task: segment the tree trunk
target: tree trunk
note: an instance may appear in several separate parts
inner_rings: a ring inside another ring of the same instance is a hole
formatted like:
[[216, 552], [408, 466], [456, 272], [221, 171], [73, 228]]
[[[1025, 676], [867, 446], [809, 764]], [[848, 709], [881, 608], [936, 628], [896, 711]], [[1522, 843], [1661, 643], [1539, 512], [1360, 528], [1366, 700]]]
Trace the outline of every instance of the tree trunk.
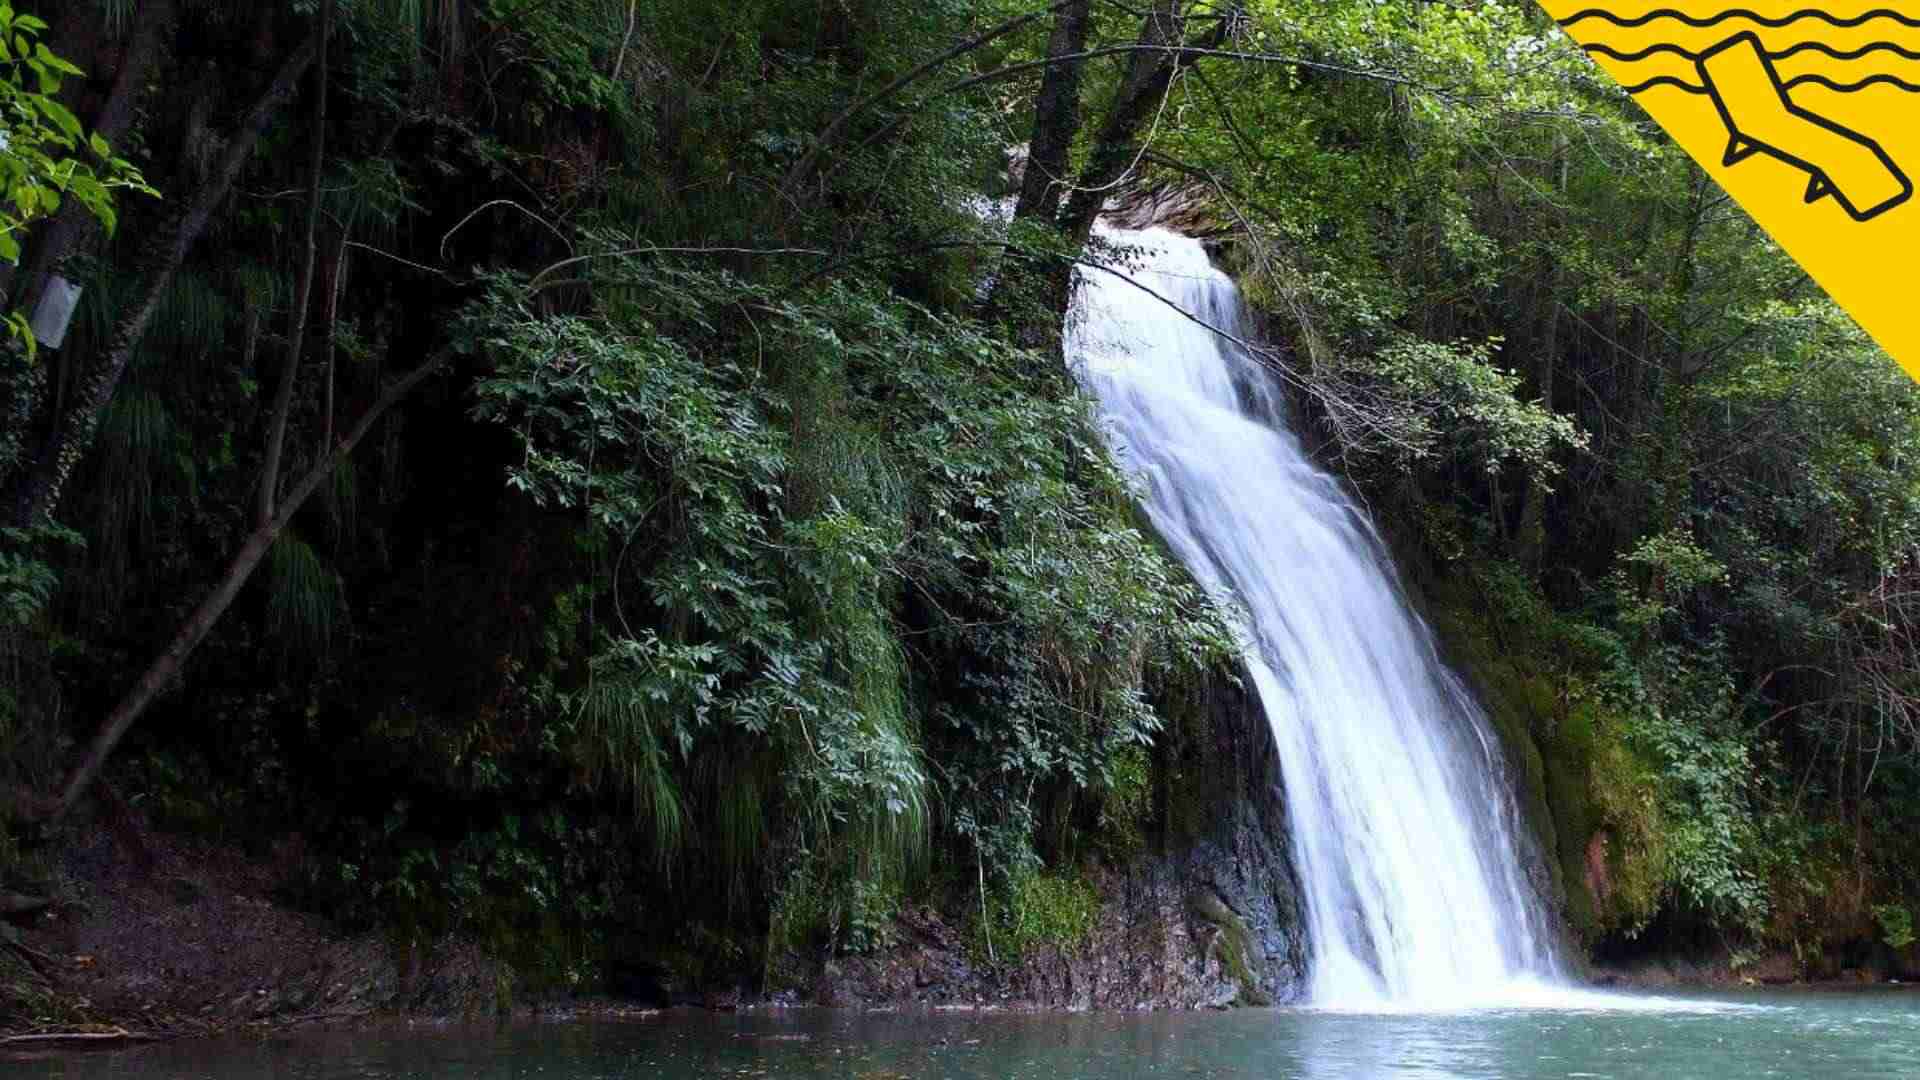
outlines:
[[[162, 44], [174, 18], [175, 0], [145, 0], [120, 64], [107, 101], [92, 122], [92, 131], [111, 144], [119, 144], [136, 114], [136, 107], [150, 80], [150, 73], [162, 56]], [[43, 292], [49, 276], [59, 271], [69, 256], [87, 243], [98, 222], [75, 200], [69, 198], [42, 229], [32, 257], [23, 267], [17, 280], [23, 291], [16, 307], [29, 312]], [[0, 297], [6, 294], [14, 283], [15, 267], [0, 267]]]
[[[1208, 32], [1193, 42], [1184, 41], [1183, 0], [1155, 0], [1143, 24], [1127, 70], [1108, 107], [1089, 160], [1070, 186], [1035, 168], [1053, 161], [1064, 174], [1066, 153], [1079, 126], [1081, 109], [1077, 99], [1083, 59], [1047, 64], [1040, 94], [1036, 99], [1035, 137], [1019, 203], [1038, 216], [1064, 199], [1064, 208], [1048, 215], [1071, 249], [1083, 247], [1108, 197], [1143, 156], [1138, 145], [1141, 132], [1163, 102], [1177, 72], [1201, 58], [1201, 50], [1216, 49], [1226, 41], [1241, 9], [1237, 5], [1220, 15]], [[985, 305], [990, 316], [1005, 313], [1004, 295], [1014, 282], [1030, 275], [1038, 280], [1037, 308], [1051, 320], [1063, 313], [1070, 299], [1071, 263], [1057, 259], [1040, 268], [1023, 268], [1021, 259], [1012, 258]], [[1049, 57], [1088, 52], [1085, 48], [1054, 51], [1072, 44], [1076, 35], [1083, 46], [1089, 29], [1084, 19], [1077, 26], [1067, 21], [1074, 9], [1064, 9], [1049, 42]], [[1038, 347], [1040, 333], [1030, 328], [1019, 336], [1028, 344]], [[1062, 123], [1071, 125], [1071, 130], [1056, 130]]]
[[[1069, 187], [1070, 152], [1082, 120], [1081, 86], [1084, 58], [1048, 64], [1035, 103], [1032, 133], [1014, 218], [1056, 225], [1061, 201]], [[1050, 260], [1037, 260], [1019, 252], [1009, 252], [982, 306], [989, 320], [1008, 317], [1011, 297], [1034, 293], [1049, 299], [1056, 293], [1064, 298], [1071, 269]], [[1049, 59], [1084, 53], [1091, 25], [1090, 0], [1073, 0], [1059, 9], [1046, 53]], [[1041, 303], [1039, 320], [1027, 319], [1016, 327], [1016, 337], [1030, 347], [1039, 347], [1056, 332], [1053, 303]]]
[[[1035, 102], [1035, 116], [1021, 188], [1015, 211], [1015, 218], [1054, 221], [1068, 183], [1069, 155], [1081, 121], [1080, 96], [1084, 59], [1062, 61], [1047, 68]], [[1090, 0], [1075, 0], [1058, 12], [1046, 53], [1049, 58], [1071, 56], [1084, 52], [1091, 27]]]
[[86, 377], [74, 404], [54, 421], [54, 432], [9, 502], [13, 523], [23, 525], [53, 517], [68, 477], [91, 446], [102, 415], [146, 329], [185, 258], [232, 187], [277, 109], [287, 100], [317, 54], [320, 35], [316, 32], [289, 56], [264, 94], [255, 102], [232, 138], [210, 178], [170, 228], [163, 230], [143, 261], [145, 276], [131, 306], [125, 311], [101, 358]]
[[[1113, 189], [1121, 183], [1140, 157], [1137, 141], [1164, 99], [1178, 70], [1198, 57], [1184, 57], [1174, 50], [1181, 46], [1184, 27], [1180, 0], [1156, 0], [1142, 24], [1139, 42], [1148, 47], [1134, 53], [1095, 140], [1091, 155], [1067, 199], [1060, 226], [1071, 241], [1084, 242]], [[1216, 48], [1225, 41], [1232, 19], [1225, 14], [1202, 40], [1194, 44], [1199, 48]]]

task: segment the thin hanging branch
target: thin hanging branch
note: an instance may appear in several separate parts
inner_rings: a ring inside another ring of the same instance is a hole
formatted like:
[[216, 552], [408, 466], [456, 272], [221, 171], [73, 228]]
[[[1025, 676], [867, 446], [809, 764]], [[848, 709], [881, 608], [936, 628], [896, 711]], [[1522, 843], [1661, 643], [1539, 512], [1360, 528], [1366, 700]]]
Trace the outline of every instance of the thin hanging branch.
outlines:
[[334, 0], [322, 0], [310, 147], [310, 171], [307, 195], [307, 215], [301, 268], [293, 304], [286, 357], [281, 370], [269, 426], [266, 449], [256, 497], [256, 522], [264, 522], [273, 516], [285, 436], [307, 332], [317, 257], [317, 236], [325, 155], [328, 78], [327, 50], [333, 22]]
[[638, 0], [629, 0], [626, 28], [610, 78], [611, 82], [617, 84], [620, 80], [627, 53], [636, 29], [638, 9]]

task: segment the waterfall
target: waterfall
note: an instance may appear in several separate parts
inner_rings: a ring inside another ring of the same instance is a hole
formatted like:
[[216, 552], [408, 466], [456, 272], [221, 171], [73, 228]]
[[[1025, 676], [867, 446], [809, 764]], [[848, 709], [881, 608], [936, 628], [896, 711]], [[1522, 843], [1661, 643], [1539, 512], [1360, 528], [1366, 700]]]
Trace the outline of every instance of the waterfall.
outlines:
[[1431, 632], [1404, 601], [1391, 560], [1365, 513], [1335, 478], [1315, 465], [1285, 425], [1285, 409], [1272, 373], [1217, 328], [1246, 340], [1246, 321], [1238, 291], [1194, 239], [1157, 229], [1100, 234], [1137, 254], [1125, 263], [1080, 272], [1067, 329], [1067, 356], [1102, 408], [1115, 453], [1139, 482], [1146, 509], [1158, 532], [1202, 584], [1232, 597], [1244, 614], [1245, 662], [1274, 733], [1284, 781], [1293, 855], [1302, 887], [1310, 960], [1306, 990], [1313, 1005], [1340, 1008], [1428, 1008], [1545, 1003], [1559, 994], [1552, 925], [1522, 870], [1522, 834], [1501, 751], [1475, 699], [1438, 655]]

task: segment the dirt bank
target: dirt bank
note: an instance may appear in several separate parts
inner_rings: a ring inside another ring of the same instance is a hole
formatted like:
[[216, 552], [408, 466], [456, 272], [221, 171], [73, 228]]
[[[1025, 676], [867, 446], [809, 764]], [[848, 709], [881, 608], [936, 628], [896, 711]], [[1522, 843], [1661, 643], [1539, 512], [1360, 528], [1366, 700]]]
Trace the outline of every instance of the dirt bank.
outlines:
[[0, 975], [0, 1031], [8, 1035], [125, 1032], [136, 1037], [211, 1033], [249, 1024], [289, 1025], [400, 1010], [452, 1016], [492, 1010], [502, 986], [500, 970], [470, 945], [450, 942], [410, 948], [373, 935], [343, 935], [324, 921], [277, 904], [272, 895], [289, 865], [285, 858], [254, 858], [218, 845], [157, 834], [134, 816], [122, 824], [117, 838], [104, 829], [88, 830], [58, 859], [54, 907], [14, 926], [21, 949], [10, 950]]

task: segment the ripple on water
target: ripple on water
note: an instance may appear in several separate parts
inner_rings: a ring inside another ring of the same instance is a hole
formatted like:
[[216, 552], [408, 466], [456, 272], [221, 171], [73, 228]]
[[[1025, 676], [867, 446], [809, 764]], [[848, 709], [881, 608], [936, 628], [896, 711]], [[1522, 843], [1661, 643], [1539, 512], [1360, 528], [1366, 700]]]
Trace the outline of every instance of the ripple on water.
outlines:
[[906, 1011], [880, 1015], [820, 1010], [676, 1013], [649, 1020], [518, 1023], [498, 1027], [382, 1028], [166, 1044], [126, 1054], [0, 1065], [27, 1080], [253, 1080], [264, 1075], [299, 1080], [641, 1080], [767, 1076], [791, 1080], [937, 1078], [948, 1080], [1119, 1080], [1137, 1077], [1257, 1077], [1261, 1080], [1548, 1080], [1671, 1080], [1759, 1080], [1764, 1077], [1830, 1077], [1867, 1080], [1920, 1078], [1920, 994], [1779, 993], [1657, 996], [1536, 987], [1537, 992], [1478, 1009], [1376, 1012], [1291, 1008], [1210, 1013], [1108, 1014], [961, 1014]]

